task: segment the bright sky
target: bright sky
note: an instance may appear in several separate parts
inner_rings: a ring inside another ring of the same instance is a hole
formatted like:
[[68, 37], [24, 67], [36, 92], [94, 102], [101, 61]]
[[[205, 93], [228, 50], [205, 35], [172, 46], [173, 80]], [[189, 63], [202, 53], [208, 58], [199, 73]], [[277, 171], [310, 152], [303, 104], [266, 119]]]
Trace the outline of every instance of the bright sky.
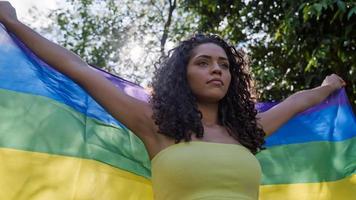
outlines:
[[34, 6], [38, 8], [40, 11], [44, 11], [50, 9], [56, 8], [59, 1], [59, 0], [16, 0], [8, 0], [13, 6], [16, 9], [18, 18], [21, 20], [22, 20], [26, 21], [26, 17], [30, 8]]

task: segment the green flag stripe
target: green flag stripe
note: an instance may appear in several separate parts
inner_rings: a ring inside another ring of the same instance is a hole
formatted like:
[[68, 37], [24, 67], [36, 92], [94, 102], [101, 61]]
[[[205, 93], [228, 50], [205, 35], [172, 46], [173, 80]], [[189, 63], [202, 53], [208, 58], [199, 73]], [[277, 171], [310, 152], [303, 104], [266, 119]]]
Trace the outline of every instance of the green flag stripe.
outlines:
[[272, 184], [306, 183], [324, 182], [327, 181], [335, 181], [356, 173], [353, 169], [356, 169], [356, 144], [356, 137], [347, 140], [335, 142], [328, 142], [326, 141], [284, 145], [272, 147], [257, 154], [257, 157], [261, 164], [263, 172], [262, 185]]
[[15, 149], [76, 157], [97, 160], [142, 176], [149, 177], [150, 173], [149, 159], [143, 143], [133, 134], [127, 129], [106, 124], [102, 122], [84, 115], [74, 110], [70, 107], [46, 97], [38, 96], [1, 89], [0, 90], [0, 139], [0, 147], [14, 148]]

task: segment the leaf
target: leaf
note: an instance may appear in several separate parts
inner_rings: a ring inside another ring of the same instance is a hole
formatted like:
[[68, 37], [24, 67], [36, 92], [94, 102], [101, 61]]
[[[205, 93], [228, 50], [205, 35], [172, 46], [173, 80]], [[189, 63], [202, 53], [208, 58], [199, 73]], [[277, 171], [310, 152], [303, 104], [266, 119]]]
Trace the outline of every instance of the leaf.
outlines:
[[343, 13], [346, 12], [346, 6], [344, 2], [339, 0], [338, 2], [337, 0], [337, 5], [338, 7]]
[[310, 12], [310, 6], [308, 5], [304, 7], [303, 10], [303, 19], [305, 23], [309, 18]]
[[307, 3], [303, 3], [299, 6], [298, 10], [300, 10], [304, 8], [306, 4]]
[[349, 12], [347, 16], [348, 21], [354, 13], [355, 15], [356, 13], [356, 6], [352, 8]]
[[304, 70], [306, 72], [310, 72], [314, 66], [315, 67], [317, 65], [317, 61], [316, 57], [312, 57], [308, 62], [308, 64]]
[[323, 5], [319, 3], [315, 3], [313, 6], [313, 7], [317, 12], [317, 16], [319, 17], [321, 13], [323, 6]]
[[340, 10], [338, 10], [335, 14], [330, 22], [330, 24], [332, 24], [340, 13]]

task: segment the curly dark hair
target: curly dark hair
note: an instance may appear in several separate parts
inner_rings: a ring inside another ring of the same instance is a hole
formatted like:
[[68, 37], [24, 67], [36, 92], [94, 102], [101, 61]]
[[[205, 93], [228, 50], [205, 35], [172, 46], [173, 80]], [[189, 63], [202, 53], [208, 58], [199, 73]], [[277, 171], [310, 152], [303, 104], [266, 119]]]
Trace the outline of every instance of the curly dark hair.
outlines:
[[219, 101], [218, 114], [219, 124], [225, 127], [230, 135], [254, 154], [262, 149], [265, 134], [261, 128], [257, 126], [256, 117], [257, 113], [253, 99], [249, 91], [251, 84], [251, 78], [245, 69], [244, 54], [228, 44], [218, 36], [209, 34], [197, 34], [189, 39], [181, 42], [177, 47], [170, 50], [167, 56], [161, 58], [156, 71], [152, 82], [153, 92], [150, 101], [153, 111], [153, 118], [158, 128], [158, 133], [163, 134], [174, 139], [177, 144], [183, 139], [190, 142], [192, 134], [196, 134], [196, 138], [202, 138], [204, 134], [204, 128], [202, 124], [202, 114], [198, 109], [195, 97], [187, 81], [187, 66], [192, 54], [193, 49], [201, 44], [208, 43], [213, 43], [218, 45], [223, 48], [227, 55], [230, 66], [231, 82], [226, 95]]

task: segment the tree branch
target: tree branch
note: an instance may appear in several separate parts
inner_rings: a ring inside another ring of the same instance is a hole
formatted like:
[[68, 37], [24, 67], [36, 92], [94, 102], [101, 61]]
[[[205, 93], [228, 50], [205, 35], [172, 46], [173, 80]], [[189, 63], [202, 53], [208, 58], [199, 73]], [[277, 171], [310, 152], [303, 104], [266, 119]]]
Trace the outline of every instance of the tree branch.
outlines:
[[172, 3], [172, 0], [169, 0], [169, 11], [167, 21], [165, 23], [163, 33], [161, 40], [161, 44], [160, 48], [161, 56], [165, 56], [165, 46], [168, 36], [169, 29], [171, 24], [173, 12], [175, 10], [176, 6], [176, 0], [174, 0]]

